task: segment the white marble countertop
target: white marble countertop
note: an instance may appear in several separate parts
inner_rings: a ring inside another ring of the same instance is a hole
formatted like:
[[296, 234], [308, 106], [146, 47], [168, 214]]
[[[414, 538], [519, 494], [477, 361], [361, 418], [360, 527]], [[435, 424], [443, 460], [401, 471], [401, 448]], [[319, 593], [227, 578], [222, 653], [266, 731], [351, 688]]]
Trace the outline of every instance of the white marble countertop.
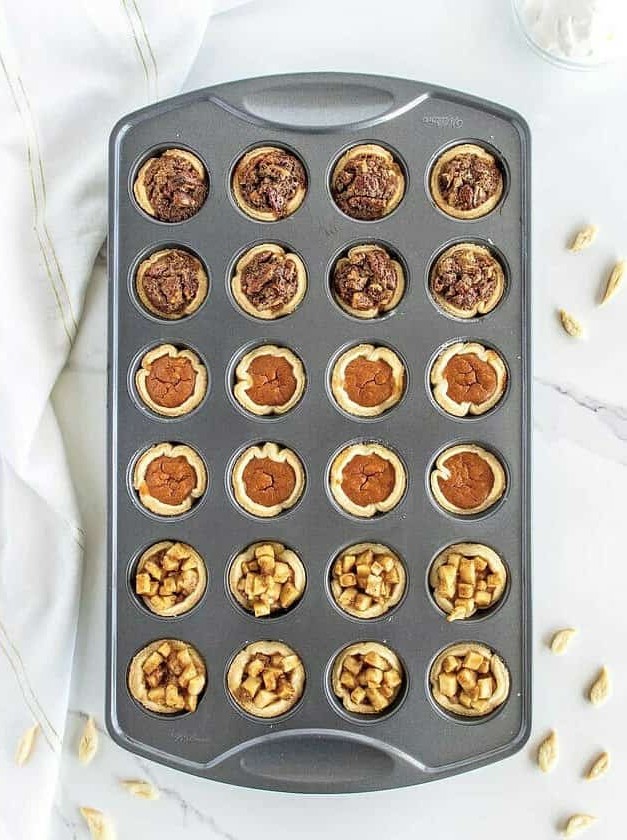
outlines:
[[[470, 774], [418, 788], [354, 797], [302, 797], [243, 790], [190, 777], [125, 753], [102, 734], [100, 751], [88, 769], [78, 763], [75, 748], [83, 714], [92, 713], [103, 726], [105, 669], [105, 484], [106, 280], [103, 262], [97, 266], [77, 344], [54, 395], [63, 428], [86, 532], [86, 559], [68, 735], [59, 781], [51, 837], [56, 840], [87, 837], [77, 809], [80, 804], [98, 807], [112, 816], [120, 838], [179, 837], [275, 840], [285, 837], [338, 839], [347, 835], [395, 838], [435, 835], [444, 840], [462, 836], [474, 840], [505, 834], [512, 840], [553, 836], [564, 817], [575, 810], [599, 816], [589, 836], [600, 840], [624, 833], [622, 796], [627, 738], [622, 711], [626, 696], [624, 639], [627, 633], [622, 576], [625, 485], [627, 481], [627, 380], [623, 370], [627, 351], [627, 290], [602, 309], [595, 302], [612, 261], [627, 252], [627, 177], [622, 150], [627, 124], [624, 102], [627, 65], [589, 74], [560, 70], [542, 61], [524, 44], [505, 0], [441, 0], [436, 4], [402, 0], [319, 0], [315, 4], [283, 0], [259, 0], [212, 20], [200, 56], [185, 86], [189, 89], [248, 76], [307, 70], [349, 70], [404, 76], [456, 87], [512, 106], [529, 119], [534, 140], [533, 203], [535, 400], [534, 415], [535, 588], [534, 593], [534, 733], [528, 747], [512, 759]], [[585, 701], [584, 688], [598, 666], [606, 661], [614, 676], [614, 696], [601, 711]], [[552, 775], [544, 778], [534, 766], [535, 746], [553, 726], [561, 737], [561, 761]], [[599, 239], [591, 250], [576, 256], [565, 252], [565, 240], [586, 221], [600, 225]], [[158, 803], [135, 800], [119, 787], [119, 778], [148, 778], [163, 791]], [[568, 656], [556, 660], [545, 647], [552, 631], [561, 626], [578, 626], [580, 632]], [[581, 780], [586, 761], [602, 748], [611, 750], [614, 765], [606, 779], [589, 784]], [[588, 326], [589, 340], [578, 342], [563, 334], [555, 316], [559, 305], [575, 312]]]

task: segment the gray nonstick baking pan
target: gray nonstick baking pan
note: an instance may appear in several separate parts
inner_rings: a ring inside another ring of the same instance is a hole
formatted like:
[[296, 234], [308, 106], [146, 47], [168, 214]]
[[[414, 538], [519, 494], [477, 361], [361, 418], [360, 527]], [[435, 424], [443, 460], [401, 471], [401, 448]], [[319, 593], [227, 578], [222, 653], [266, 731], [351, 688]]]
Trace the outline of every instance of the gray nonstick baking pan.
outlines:
[[[135, 112], [116, 125], [110, 143], [108, 474], [108, 634], [107, 727], [114, 740], [129, 751], [195, 775], [241, 786], [299, 793], [345, 793], [402, 787], [457, 774], [510, 756], [523, 746], [529, 734], [531, 706], [530, 515], [530, 191], [530, 136], [525, 120], [507, 108], [454, 91], [415, 81], [364, 75], [327, 73], [258, 78], [199, 90]], [[437, 349], [456, 339], [476, 339], [500, 350], [509, 370], [508, 392], [496, 409], [476, 419], [455, 419], [436, 408], [429, 391], [428, 368]], [[406, 466], [409, 487], [402, 502], [389, 514], [364, 521], [342, 514], [330, 500], [327, 485], [328, 462], [342, 445], [357, 440], [381, 440], [397, 452]], [[228, 698], [224, 675], [233, 655], [247, 643], [262, 639], [282, 640], [298, 652], [306, 670], [303, 700], [287, 716], [263, 721], [241, 712]], [[511, 676], [508, 702], [486, 719], [451, 717], [434, 704], [428, 685], [429, 666], [444, 647], [460, 640], [482, 642], [502, 656]], [[377, 620], [360, 621], [338, 611], [327, 590], [329, 562], [343, 546], [366, 541], [388, 544], [404, 559], [408, 574], [407, 593], [397, 610]], [[448, 622], [433, 601], [427, 582], [428, 565], [443, 547], [455, 542], [479, 542], [495, 548], [508, 567], [509, 587], [498, 609], [463, 621]], [[163, 717], [145, 711], [126, 688], [129, 663], [137, 651], [155, 639], [170, 637], [191, 642], [207, 663], [207, 687], [195, 713]], [[409, 382], [403, 402], [377, 420], [361, 420], [339, 412], [329, 396], [328, 365], [339, 349], [365, 341], [394, 347], [406, 364]], [[255, 618], [238, 609], [227, 592], [224, 573], [232, 556], [252, 542], [278, 540], [298, 552], [308, 574], [305, 595], [296, 608], [279, 617]], [[233, 261], [247, 248], [264, 241], [285, 244], [302, 257], [309, 273], [306, 299], [291, 316], [268, 322], [249, 318], [234, 303], [229, 292]], [[275, 519], [256, 519], [241, 512], [230, 497], [228, 469], [233, 455], [247, 444], [274, 440], [298, 452], [306, 470], [306, 492], [297, 507]], [[446, 315], [433, 303], [428, 288], [429, 266], [454, 241], [485, 243], [496, 251], [506, 268], [507, 290], [499, 306], [485, 317], [463, 321]], [[208, 466], [209, 489], [190, 516], [167, 519], [146, 514], [133, 497], [128, 470], [139, 452], [161, 440], [191, 444]], [[264, 144], [294, 149], [306, 167], [309, 188], [303, 205], [291, 217], [272, 223], [256, 222], [238, 210], [229, 188], [232, 168], [245, 151]], [[458, 221], [437, 210], [430, 197], [428, 174], [438, 152], [459, 142], [478, 142], [499, 156], [505, 175], [505, 197], [493, 212], [475, 221]], [[366, 241], [386, 243], [403, 261], [409, 282], [395, 312], [375, 320], [352, 319], [336, 305], [329, 292], [329, 271], [335, 259], [351, 245]], [[398, 653], [407, 671], [404, 695], [392, 714], [360, 720], [345, 714], [329, 686], [329, 667], [340, 648], [359, 640], [381, 641]], [[446, 514], [433, 502], [428, 485], [429, 468], [442, 448], [457, 442], [476, 442], [499, 453], [508, 475], [506, 497], [491, 513], [463, 519]], [[359, 222], [341, 214], [330, 196], [329, 179], [334, 162], [351, 145], [374, 142], [392, 150], [406, 173], [406, 195], [396, 210], [379, 222]], [[289, 346], [304, 362], [308, 385], [300, 406], [279, 419], [252, 418], [236, 408], [229, 394], [231, 361], [259, 342]], [[150, 544], [169, 539], [191, 543], [206, 561], [209, 583], [202, 601], [188, 615], [167, 619], [148, 612], [133, 593], [133, 562]], [[209, 368], [209, 394], [197, 411], [177, 420], [158, 419], [138, 406], [132, 378], [142, 351], [164, 342], [195, 348]], [[133, 179], [149, 155], [174, 147], [189, 148], [205, 163], [210, 183], [208, 198], [196, 216], [175, 225], [156, 221], [140, 210], [133, 197]], [[135, 298], [133, 276], [140, 259], [166, 246], [180, 246], [200, 256], [211, 281], [206, 302], [193, 317], [167, 322], [148, 315]]]

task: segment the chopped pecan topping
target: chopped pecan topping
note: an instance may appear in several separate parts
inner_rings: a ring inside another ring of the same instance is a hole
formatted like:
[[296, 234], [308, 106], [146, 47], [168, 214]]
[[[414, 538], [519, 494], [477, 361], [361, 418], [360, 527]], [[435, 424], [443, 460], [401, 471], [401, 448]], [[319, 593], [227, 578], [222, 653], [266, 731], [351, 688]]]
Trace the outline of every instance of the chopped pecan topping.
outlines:
[[244, 200], [250, 207], [262, 212], [272, 212], [278, 219], [289, 213], [289, 203], [300, 189], [306, 187], [306, 174], [303, 166], [297, 157], [281, 149], [273, 149], [252, 156], [250, 160], [241, 164], [238, 168], [235, 175], [239, 189]]
[[241, 275], [241, 291], [255, 308], [261, 311], [266, 310], [279, 309], [293, 299], [298, 289], [297, 265], [291, 259], [275, 254], [268, 250], [255, 254], [251, 260], [245, 265]]
[[208, 189], [206, 181], [187, 158], [176, 155], [163, 155], [152, 160], [146, 171], [144, 178], [144, 185], [149, 202], [157, 219], [168, 222], [177, 222], [185, 220], [196, 214], [206, 199]]
[[342, 168], [333, 175], [332, 192], [335, 202], [342, 211], [353, 218], [364, 220], [374, 220], [382, 218], [388, 211], [388, 204], [397, 191], [402, 178], [398, 164], [391, 162], [376, 154], [364, 153], [350, 158]]
[[382, 310], [393, 298], [398, 285], [398, 276], [393, 262], [387, 252], [382, 249], [360, 251], [353, 248], [348, 256], [338, 262], [334, 270], [333, 279], [334, 290], [338, 297], [351, 308], [360, 311], [366, 311], [375, 308]]
[[155, 310], [165, 315], [178, 315], [184, 312], [197, 296], [199, 288], [199, 271], [201, 267], [199, 262], [196, 258], [184, 251], [173, 248], [148, 265], [140, 280], [143, 291], [147, 299]]
[[497, 286], [499, 267], [493, 256], [460, 246], [437, 261], [431, 276], [431, 290], [457, 309], [468, 310], [473, 309], [478, 303], [490, 300]]
[[443, 198], [450, 207], [465, 211], [473, 210], [480, 207], [500, 189], [502, 181], [501, 171], [497, 163], [493, 158], [489, 160], [484, 157], [469, 153], [460, 153], [444, 164], [439, 174], [438, 183]]

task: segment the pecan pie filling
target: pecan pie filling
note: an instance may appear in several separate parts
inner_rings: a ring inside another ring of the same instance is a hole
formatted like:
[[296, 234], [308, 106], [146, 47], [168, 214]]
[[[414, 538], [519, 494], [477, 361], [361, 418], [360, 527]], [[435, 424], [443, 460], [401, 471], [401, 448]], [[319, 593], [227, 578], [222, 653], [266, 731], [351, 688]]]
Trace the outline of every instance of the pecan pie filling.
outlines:
[[299, 192], [306, 188], [306, 174], [302, 164], [295, 155], [278, 148], [268, 148], [251, 154], [239, 163], [234, 176], [240, 196], [248, 207], [264, 213], [270, 213], [276, 218], [282, 218], [290, 213], [290, 204]]
[[444, 369], [443, 374], [448, 384], [447, 395], [456, 403], [469, 402], [478, 405], [487, 401], [495, 393], [497, 386], [497, 374], [493, 367], [488, 363], [479, 359], [474, 353], [452, 356]]
[[339, 261], [334, 270], [333, 283], [335, 293], [339, 299], [352, 309], [362, 311], [381, 310], [392, 301], [397, 290], [399, 280], [395, 264], [386, 251], [378, 248], [365, 250], [354, 248], [349, 253], [347, 257]]
[[292, 366], [289, 361], [285, 358], [268, 354], [258, 356], [252, 360], [248, 368], [248, 372], [252, 379], [252, 383], [246, 392], [249, 398], [258, 405], [269, 406], [282, 406], [290, 400], [296, 391], [297, 383]]
[[371, 407], [379, 405], [389, 399], [394, 390], [394, 381], [392, 367], [385, 361], [380, 359], [372, 361], [359, 356], [348, 364], [344, 373], [344, 388], [353, 402], [365, 407]]
[[454, 455], [445, 460], [443, 465], [450, 472], [450, 478], [446, 479], [438, 476], [438, 483], [441, 491], [449, 502], [459, 508], [467, 510], [480, 507], [489, 496], [494, 486], [495, 478], [490, 465], [478, 453], [465, 451]]
[[174, 358], [166, 354], [152, 361], [145, 380], [146, 388], [152, 400], [159, 405], [170, 408], [179, 406], [189, 399], [194, 392], [197, 375], [189, 358], [183, 357]]
[[335, 202], [344, 213], [353, 218], [370, 221], [380, 219], [390, 211], [390, 204], [403, 184], [403, 178], [399, 165], [393, 161], [374, 153], [365, 152], [349, 158], [343, 165], [339, 164], [333, 177], [332, 192]]
[[500, 269], [494, 257], [484, 248], [470, 248], [459, 246], [448, 250], [437, 262], [431, 277], [431, 288], [433, 292], [454, 307], [461, 310], [471, 310], [479, 304], [489, 302], [497, 290]]
[[138, 274], [138, 291], [148, 307], [157, 314], [167, 317], [180, 317], [187, 313], [189, 307], [197, 301], [204, 272], [198, 260], [187, 252], [176, 249], [170, 249], [145, 262]]
[[204, 202], [208, 192], [207, 179], [199, 161], [188, 153], [177, 153], [177, 150], [169, 150], [163, 154], [149, 161], [140, 171], [138, 178], [145, 193], [151, 212], [157, 219], [167, 222], [181, 222], [196, 214]]
[[446, 162], [439, 171], [438, 182], [441, 194], [449, 207], [467, 211], [474, 210], [481, 207], [502, 189], [502, 176], [501, 171], [494, 157], [489, 158], [470, 153], [460, 153]]
[[368, 505], [383, 502], [390, 496], [396, 485], [396, 473], [391, 463], [377, 454], [355, 455], [346, 465], [343, 469], [341, 487], [348, 498], [358, 505], [364, 507]]
[[197, 483], [197, 474], [185, 456], [168, 457], [164, 454], [152, 460], [148, 466], [144, 479], [150, 496], [168, 506], [177, 506], [189, 498]]
[[298, 289], [297, 267], [293, 260], [276, 254], [268, 250], [256, 254], [244, 268], [241, 275], [241, 291], [256, 310], [268, 310], [277, 309], [292, 301]]
[[248, 497], [255, 503], [269, 508], [286, 502], [294, 491], [296, 484], [296, 475], [291, 465], [283, 461], [276, 461], [266, 457], [262, 458], [255, 457], [248, 462], [243, 471], [243, 479]]

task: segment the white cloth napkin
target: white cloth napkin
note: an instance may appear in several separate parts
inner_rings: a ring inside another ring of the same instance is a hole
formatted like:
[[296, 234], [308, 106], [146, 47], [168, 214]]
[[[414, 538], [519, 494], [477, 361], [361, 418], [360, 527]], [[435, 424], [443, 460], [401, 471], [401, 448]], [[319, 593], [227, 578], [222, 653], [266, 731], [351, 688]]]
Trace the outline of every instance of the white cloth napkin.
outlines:
[[[0, 839], [35, 840], [47, 834], [65, 724], [79, 599], [83, 540], [59, 429], [48, 398], [74, 341], [92, 265], [106, 235], [106, 157], [109, 131], [121, 115], [179, 90], [198, 51], [211, 9], [209, 0], [186, 0], [171, 5], [143, 0], [65, 0], [64, 4], [27, 0], [0, 2], [0, 538]], [[35, 723], [40, 727], [29, 762], [17, 768], [14, 755], [21, 735]], [[238, 0], [217, 0], [219, 11], [238, 4]]]

